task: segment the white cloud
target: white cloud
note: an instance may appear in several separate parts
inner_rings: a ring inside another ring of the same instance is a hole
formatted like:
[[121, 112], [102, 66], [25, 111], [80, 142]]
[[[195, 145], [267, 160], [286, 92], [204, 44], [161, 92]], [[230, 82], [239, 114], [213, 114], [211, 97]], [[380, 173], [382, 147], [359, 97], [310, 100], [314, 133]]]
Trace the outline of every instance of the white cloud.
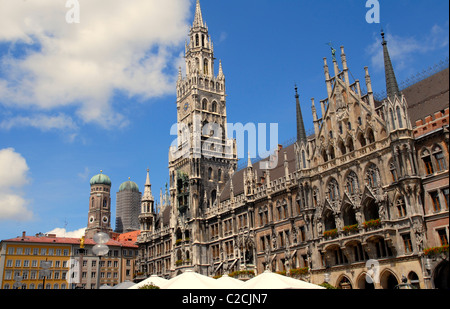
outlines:
[[86, 228], [81, 228], [77, 230], [73, 231], [66, 231], [66, 229], [64, 228], [56, 228], [44, 234], [56, 234], [57, 237], [76, 238], [81, 238], [85, 233]]
[[121, 91], [131, 97], [147, 99], [173, 93], [178, 69], [173, 65], [179, 63], [180, 51], [184, 46], [188, 23], [190, 2], [185, 0], [80, 0], [80, 24], [68, 24], [65, 18], [68, 10], [65, 6], [65, 1], [43, 0], [3, 1], [0, 13], [0, 42], [9, 43], [10, 48], [9, 53], [0, 57], [0, 67], [4, 77], [0, 79], [0, 104], [17, 108], [36, 108], [43, 111], [51, 111], [63, 107], [72, 106], [76, 107], [76, 115], [84, 122], [96, 122], [105, 127], [126, 125], [128, 121], [112, 103], [112, 99], [116, 91]]
[[56, 116], [52, 116], [41, 114], [29, 116], [21, 116], [13, 117], [9, 119], [0, 122], [0, 129], [4, 129], [8, 130], [15, 127], [31, 127], [39, 129], [43, 131], [49, 131], [54, 129], [63, 130], [76, 130], [77, 126], [71, 117], [63, 114], [59, 114]]
[[[424, 38], [410, 37], [403, 37], [395, 35], [388, 31], [386, 31], [385, 37], [388, 44], [389, 54], [397, 69], [402, 69], [408, 67], [412, 57], [417, 54], [423, 54], [443, 48], [448, 48], [449, 42], [448, 21], [446, 27], [443, 28], [438, 25], [434, 25], [430, 30], [428, 35]], [[384, 69], [384, 63], [383, 50], [381, 47], [381, 37], [378, 32], [375, 37], [375, 42], [365, 49], [371, 57], [372, 67], [378, 70]]]
[[22, 196], [22, 195], [19, 189], [29, 182], [27, 175], [29, 169], [25, 159], [12, 148], [0, 149], [0, 220], [8, 220], [27, 221], [33, 219], [33, 213], [28, 208], [28, 203]]

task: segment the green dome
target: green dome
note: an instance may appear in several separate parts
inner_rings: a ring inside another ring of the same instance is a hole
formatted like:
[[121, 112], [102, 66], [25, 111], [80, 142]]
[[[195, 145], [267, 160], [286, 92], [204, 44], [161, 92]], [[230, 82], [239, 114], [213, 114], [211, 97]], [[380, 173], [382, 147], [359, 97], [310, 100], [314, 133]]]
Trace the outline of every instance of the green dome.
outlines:
[[101, 173], [92, 177], [90, 181], [90, 186], [98, 184], [107, 185], [111, 186], [111, 182], [110, 178], [106, 175], [102, 174], [102, 170]]
[[126, 191], [139, 192], [139, 188], [137, 184], [134, 182], [129, 180], [121, 184], [119, 188], [119, 192]]

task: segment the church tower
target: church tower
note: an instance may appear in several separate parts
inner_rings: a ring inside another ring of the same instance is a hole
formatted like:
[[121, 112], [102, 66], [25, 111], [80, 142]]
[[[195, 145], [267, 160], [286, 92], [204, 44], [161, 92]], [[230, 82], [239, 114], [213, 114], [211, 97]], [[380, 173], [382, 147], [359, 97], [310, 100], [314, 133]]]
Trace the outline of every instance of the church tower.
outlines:
[[202, 264], [201, 258], [207, 258], [200, 253], [203, 231], [207, 228], [203, 220], [204, 214], [217, 205], [217, 199], [222, 188], [229, 179], [230, 170], [235, 171], [237, 164], [237, 156], [235, 144], [235, 140], [227, 138], [227, 123], [225, 81], [225, 76], [220, 61], [217, 76], [215, 72], [214, 46], [203, 18], [199, 0], [196, 4], [194, 21], [189, 33], [189, 40], [186, 44], [185, 49], [186, 75], [183, 76], [180, 68], [176, 87], [177, 91], [177, 145], [171, 145], [169, 152], [170, 193], [172, 209], [172, 226], [181, 230], [184, 236], [189, 234], [195, 248], [192, 248], [193, 264]]
[[104, 232], [108, 234], [112, 231], [110, 220], [111, 220], [111, 197], [110, 199], [111, 182], [110, 178], [101, 171], [100, 174], [93, 176], [90, 181], [90, 188], [91, 186], [90, 194], [88, 218], [88, 224], [85, 233], [86, 238], [93, 238], [94, 235], [99, 232]]
[[147, 169], [147, 175], [145, 185], [144, 193], [141, 199], [141, 212], [139, 216], [139, 220], [140, 228], [142, 234], [154, 231], [155, 227], [155, 218], [156, 216], [154, 204], [154, 198], [151, 191], [151, 186], [149, 173], [149, 169]]

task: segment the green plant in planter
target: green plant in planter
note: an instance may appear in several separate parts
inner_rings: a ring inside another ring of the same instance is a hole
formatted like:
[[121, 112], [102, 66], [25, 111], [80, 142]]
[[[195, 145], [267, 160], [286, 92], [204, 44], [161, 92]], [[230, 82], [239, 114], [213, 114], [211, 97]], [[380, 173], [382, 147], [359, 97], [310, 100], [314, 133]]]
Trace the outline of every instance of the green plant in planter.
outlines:
[[381, 221], [378, 217], [378, 219], [374, 219], [366, 221], [363, 224], [364, 228], [377, 227], [381, 225]]
[[309, 269], [308, 267], [304, 267], [302, 268], [290, 269], [289, 273], [291, 277], [300, 276], [308, 274]]
[[334, 237], [337, 233], [337, 229], [331, 229], [333, 230], [328, 230], [323, 233], [323, 236], [326, 237]]
[[448, 253], [449, 249], [449, 245], [443, 245], [445, 246], [435, 247], [427, 248], [423, 250], [424, 254], [427, 256], [439, 255], [440, 254], [446, 252]]
[[345, 226], [343, 227], [343, 231], [348, 233], [349, 232], [358, 231], [358, 229], [359, 225], [357, 224], [353, 224], [355, 225], [351, 225]]

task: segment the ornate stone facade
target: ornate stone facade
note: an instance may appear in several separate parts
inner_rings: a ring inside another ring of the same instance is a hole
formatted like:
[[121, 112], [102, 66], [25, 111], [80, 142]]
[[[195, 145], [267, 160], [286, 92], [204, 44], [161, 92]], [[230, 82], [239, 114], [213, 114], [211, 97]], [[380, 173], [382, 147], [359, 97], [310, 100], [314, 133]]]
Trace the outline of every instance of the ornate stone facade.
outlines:
[[[324, 72], [328, 97], [320, 101], [321, 117], [317, 114], [316, 103], [312, 98], [314, 134], [306, 137], [296, 86], [297, 122], [297, 142], [284, 148], [280, 146], [272, 158], [278, 158], [275, 165], [248, 162], [247, 167], [236, 172], [235, 141], [227, 139], [226, 124], [225, 80], [221, 64], [218, 76], [214, 76], [213, 47], [197, 1], [195, 18], [186, 49], [186, 77], [179, 76], [177, 87], [178, 135], [178, 148], [171, 148], [169, 153], [170, 205], [151, 215], [153, 226], [144, 228], [138, 240], [140, 251], [138, 265], [145, 275], [155, 274], [170, 277], [190, 268], [203, 274], [213, 276], [245, 269], [259, 273], [267, 269], [290, 274], [318, 284], [326, 281], [341, 288], [391, 288], [400, 283], [404, 275], [415, 286], [431, 287], [430, 276], [424, 266], [425, 260], [424, 249], [430, 246], [427, 217], [425, 211], [423, 162], [418, 158], [417, 139], [408, 111], [408, 100], [398, 88], [383, 33], [383, 45], [386, 69], [387, 98], [383, 102], [375, 101], [368, 68], [364, 68], [367, 93], [362, 93], [359, 80], [350, 83], [346, 55], [342, 46], [339, 64], [334, 51], [331, 71], [324, 57]], [[448, 240], [448, 178], [441, 186], [447, 208], [442, 207], [439, 216], [447, 220], [446, 231]], [[447, 163], [442, 171], [448, 175], [448, 138], [440, 147]], [[216, 135], [216, 130], [205, 129], [208, 123], [214, 123], [221, 134]], [[370, 274], [373, 281], [367, 279]]]

